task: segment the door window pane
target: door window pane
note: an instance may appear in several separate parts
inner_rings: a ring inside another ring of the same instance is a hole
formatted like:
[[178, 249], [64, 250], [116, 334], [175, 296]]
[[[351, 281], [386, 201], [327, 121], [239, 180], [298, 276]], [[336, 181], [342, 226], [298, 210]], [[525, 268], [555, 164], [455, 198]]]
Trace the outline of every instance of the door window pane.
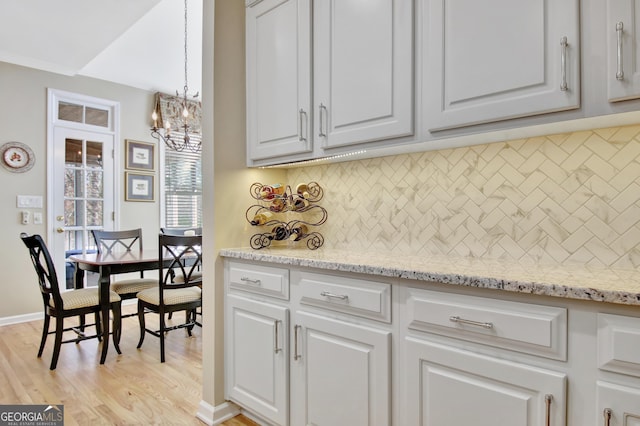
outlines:
[[62, 120], [75, 122], [82, 123], [83, 119], [83, 106], [81, 105], [64, 102], [59, 102], [58, 107], [58, 119]]
[[108, 110], [86, 107], [86, 116], [85, 123], [87, 124], [94, 125], [102, 127], [108, 127], [109, 117], [109, 112]]
[[65, 200], [65, 226], [69, 227], [74, 226], [82, 226], [84, 223], [84, 200]]
[[103, 226], [103, 202], [100, 200], [89, 200], [86, 202], [87, 210], [86, 214], [87, 220], [87, 226]]
[[103, 171], [93, 171], [89, 170], [91, 171], [87, 171], [87, 198], [103, 198]]
[[86, 158], [87, 167], [98, 168], [103, 168], [103, 147], [102, 143], [98, 142], [93, 142], [87, 141], [86, 145], [87, 159]]
[[66, 166], [82, 166], [82, 151], [83, 141], [75, 139], [65, 139], [65, 162]]

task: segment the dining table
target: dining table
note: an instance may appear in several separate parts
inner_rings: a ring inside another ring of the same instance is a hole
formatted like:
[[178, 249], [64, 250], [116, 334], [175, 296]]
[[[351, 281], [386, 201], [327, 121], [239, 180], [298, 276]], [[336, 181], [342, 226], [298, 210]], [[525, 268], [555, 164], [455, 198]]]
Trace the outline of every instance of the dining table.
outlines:
[[[110, 328], [109, 317], [110, 306], [109, 297], [111, 279], [113, 275], [151, 270], [158, 270], [160, 266], [160, 260], [159, 249], [133, 250], [129, 251], [97, 253], [75, 254], [68, 259], [76, 264], [75, 288], [82, 288], [84, 284], [84, 275], [85, 271], [98, 273], [99, 302], [101, 307], [102, 329], [102, 348], [100, 364], [104, 364], [108, 352]], [[166, 254], [163, 258], [163, 264], [168, 266], [174, 258]]]

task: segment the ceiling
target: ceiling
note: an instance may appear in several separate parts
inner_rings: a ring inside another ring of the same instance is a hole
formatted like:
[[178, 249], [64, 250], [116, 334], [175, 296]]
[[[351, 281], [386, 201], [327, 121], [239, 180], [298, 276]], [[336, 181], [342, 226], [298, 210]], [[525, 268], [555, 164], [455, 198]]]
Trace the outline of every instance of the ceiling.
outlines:
[[[184, 1], [177, 0], [0, 0], [0, 61], [71, 76], [78, 75], [96, 78], [147, 90], [175, 94], [177, 89], [182, 94], [184, 85]], [[188, 82], [190, 95], [201, 91], [202, 13], [202, 0], [188, 0]]]

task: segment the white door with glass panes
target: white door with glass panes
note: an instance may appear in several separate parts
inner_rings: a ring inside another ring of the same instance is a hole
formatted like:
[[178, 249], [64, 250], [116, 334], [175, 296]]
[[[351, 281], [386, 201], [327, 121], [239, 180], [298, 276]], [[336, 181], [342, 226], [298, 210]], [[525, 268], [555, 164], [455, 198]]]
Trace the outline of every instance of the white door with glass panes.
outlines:
[[[114, 143], [116, 136], [113, 131], [116, 107], [112, 104], [100, 105], [96, 99], [60, 92], [50, 92], [49, 116], [48, 167], [48, 245], [55, 263], [61, 288], [74, 288], [74, 265], [66, 259], [71, 255], [95, 250], [95, 245], [91, 233], [93, 229], [114, 229], [115, 221], [115, 202]], [[85, 274], [86, 285], [95, 284], [96, 277], [91, 274]]]
[[[65, 258], [74, 253], [81, 253], [85, 250], [95, 250], [95, 245], [90, 231], [94, 229], [113, 229], [113, 195], [112, 172], [106, 173], [105, 169], [113, 170], [113, 160], [111, 156], [113, 137], [109, 135], [91, 133], [82, 131], [60, 128], [55, 130], [56, 159], [64, 160], [64, 167], [55, 167], [54, 177], [56, 196], [52, 199], [56, 213], [55, 221], [55, 245], [57, 253], [62, 246]], [[59, 280], [65, 279], [66, 289], [73, 281], [73, 277], [68, 275], [66, 260], [63, 270], [56, 266], [59, 275]]]

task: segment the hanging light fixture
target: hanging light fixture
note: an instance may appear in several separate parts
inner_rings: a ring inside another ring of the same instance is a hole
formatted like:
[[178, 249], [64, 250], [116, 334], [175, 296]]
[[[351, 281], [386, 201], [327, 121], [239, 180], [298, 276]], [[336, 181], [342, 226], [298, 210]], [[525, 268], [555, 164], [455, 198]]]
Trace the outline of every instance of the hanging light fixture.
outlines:
[[[184, 80], [183, 95], [181, 100], [182, 106], [181, 123], [179, 132], [172, 131], [170, 121], [170, 117], [162, 117], [162, 121], [164, 125], [164, 129], [158, 128], [158, 114], [155, 108], [152, 114], [153, 126], [151, 129], [151, 136], [159, 141], [162, 140], [166, 144], [167, 148], [177, 151], [182, 151], [187, 150], [198, 153], [201, 149], [201, 143], [200, 138], [195, 142], [192, 143], [189, 134], [193, 133], [188, 121], [194, 117], [190, 117], [188, 96], [187, 49], [188, 32], [187, 29], [187, 0], [184, 0]], [[197, 98], [200, 93], [196, 93], [192, 98]], [[178, 91], [176, 91], [176, 98], [180, 97]], [[156, 102], [156, 109], [159, 103], [160, 102]]]

